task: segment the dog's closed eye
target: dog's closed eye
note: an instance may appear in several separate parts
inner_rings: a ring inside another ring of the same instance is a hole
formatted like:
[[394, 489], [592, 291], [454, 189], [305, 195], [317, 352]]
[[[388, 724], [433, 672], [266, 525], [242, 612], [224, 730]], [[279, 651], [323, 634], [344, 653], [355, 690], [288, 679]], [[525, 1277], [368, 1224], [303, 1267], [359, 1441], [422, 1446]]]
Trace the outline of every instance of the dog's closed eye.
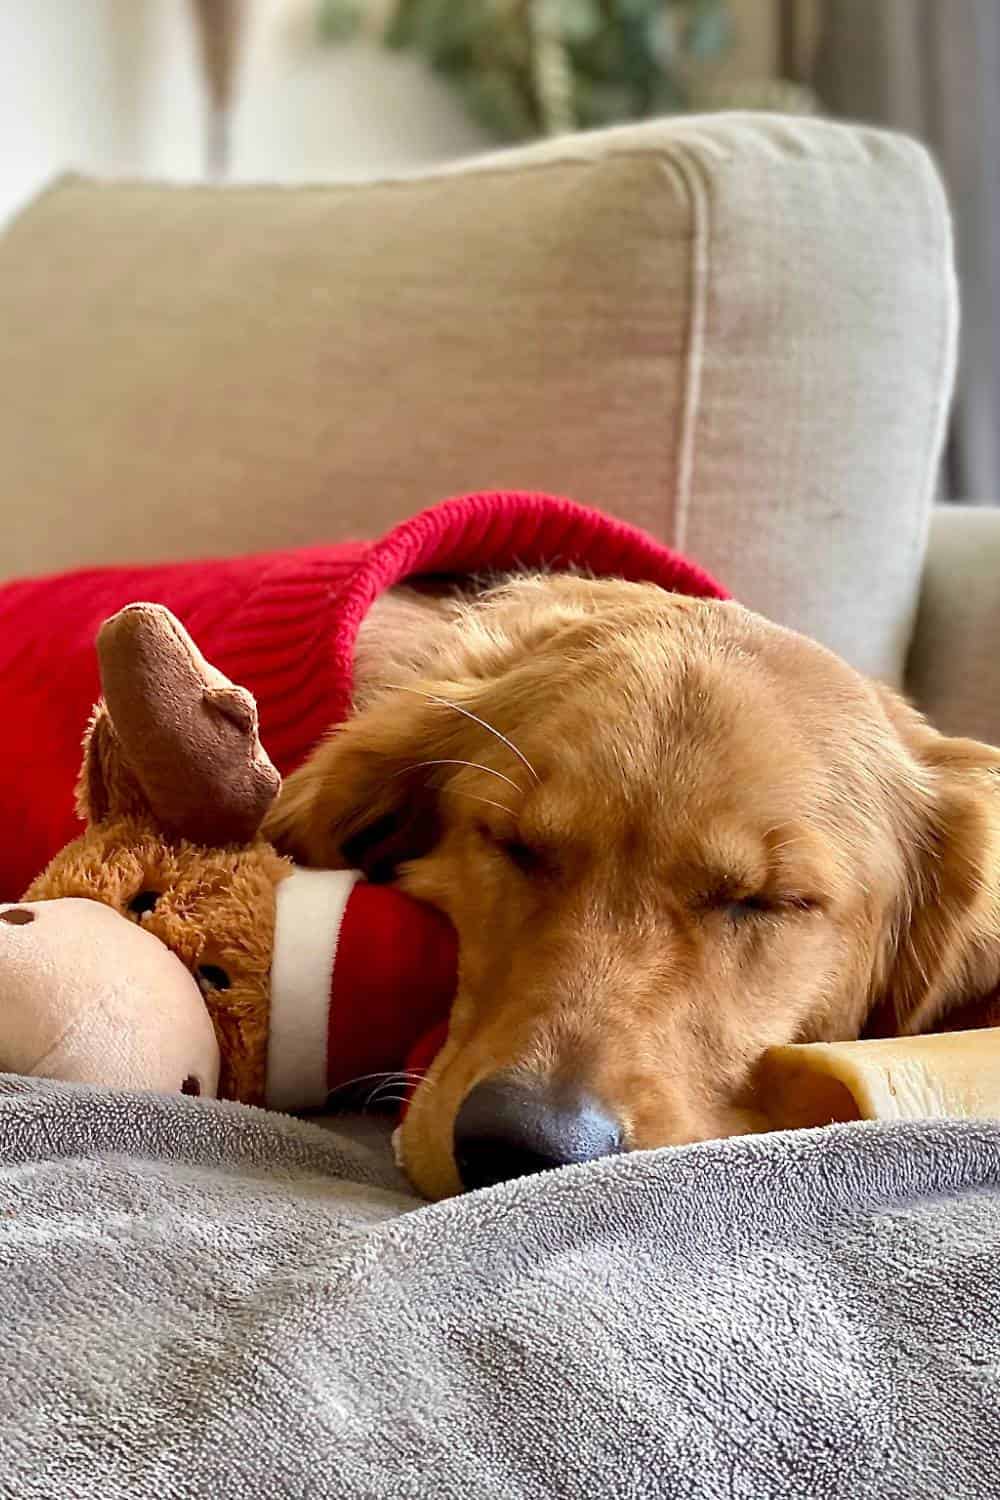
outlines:
[[777, 917], [817, 910], [819, 904], [815, 899], [803, 897], [757, 893], [737, 898], [727, 895], [722, 895], [710, 904], [717, 909], [722, 910], [733, 923], [741, 923], [765, 917]]
[[716, 903], [731, 921], [738, 923], [763, 916], [775, 915], [776, 906], [764, 896], [756, 895], [735, 899], [723, 896]]
[[694, 903], [704, 914], [721, 914], [734, 924], [745, 924], [764, 919], [781, 917], [817, 910], [823, 903], [813, 895], [805, 895], [794, 889], [771, 887], [749, 877], [727, 875], [705, 881]]

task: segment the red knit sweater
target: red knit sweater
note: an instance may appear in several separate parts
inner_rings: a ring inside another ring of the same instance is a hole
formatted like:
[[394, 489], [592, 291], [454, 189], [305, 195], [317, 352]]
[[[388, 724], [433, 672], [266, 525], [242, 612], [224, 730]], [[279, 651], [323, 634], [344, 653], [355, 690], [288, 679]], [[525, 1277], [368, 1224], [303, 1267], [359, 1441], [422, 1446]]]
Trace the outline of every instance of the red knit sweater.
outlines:
[[673, 591], [712, 597], [727, 595], [706, 573], [630, 526], [562, 499], [528, 494], [491, 494], [463, 496], [421, 513], [374, 542], [323, 545], [287, 552], [161, 566], [92, 569], [46, 578], [12, 582], [0, 588], [0, 690], [4, 699], [0, 823], [7, 831], [0, 850], [0, 900], [15, 901], [50, 858], [80, 830], [72, 806], [83, 732], [99, 689], [93, 640], [103, 619], [133, 600], [161, 602], [178, 614], [207, 658], [258, 698], [262, 740], [283, 774], [297, 767], [329, 726], [342, 720], [351, 707], [353, 646], [361, 620], [378, 594], [409, 576], [509, 570], [516, 567], [585, 568], [597, 574], [653, 582]]

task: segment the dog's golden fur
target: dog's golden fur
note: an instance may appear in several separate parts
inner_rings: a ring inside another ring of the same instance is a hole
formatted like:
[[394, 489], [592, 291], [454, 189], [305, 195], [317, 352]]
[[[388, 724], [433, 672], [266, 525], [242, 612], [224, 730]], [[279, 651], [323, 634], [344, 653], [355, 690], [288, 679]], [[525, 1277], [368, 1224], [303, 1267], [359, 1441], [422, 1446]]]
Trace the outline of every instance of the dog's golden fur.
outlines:
[[461, 973], [448, 1042], [416, 1094], [402, 1133], [403, 1162], [417, 1186], [433, 1197], [458, 1188], [450, 1140], [457, 1108], [475, 1082], [501, 1068], [579, 1080], [620, 1117], [631, 1149], [743, 1132], [760, 1127], [754, 1074], [765, 1047], [793, 1039], [852, 1039], [867, 1029], [925, 1030], [955, 1005], [994, 989], [1000, 977], [1000, 753], [979, 743], [941, 737], [894, 694], [867, 680], [820, 647], [731, 603], [689, 600], [645, 585], [541, 575], [513, 581], [472, 602], [440, 605], [411, 597], [376, 610], [359, 647], [361, 707], [289, 781], [265, 831], [308, 864], [354, 863], [445, 910], [460, 934]]

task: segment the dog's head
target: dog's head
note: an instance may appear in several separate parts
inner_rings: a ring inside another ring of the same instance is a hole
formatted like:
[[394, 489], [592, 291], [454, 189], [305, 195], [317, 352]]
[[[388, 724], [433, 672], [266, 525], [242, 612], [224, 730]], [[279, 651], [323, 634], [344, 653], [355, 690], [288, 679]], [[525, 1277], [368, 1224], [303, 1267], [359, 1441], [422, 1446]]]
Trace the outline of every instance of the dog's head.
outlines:
[[549, 576], [513, 582], [482, 599], [434, 642], [433, 661], [385, 689], [289, 781], [267, 832], [309, 864], [353, 863], [446, 911], [460, 934], [460, 981], [447, 1043], [415, 1095], [402, 1132], [403, 1162], [418, 1188], [435, 1197], [553, 1163], [758, 1129], [757, 1066], [766, 1047], [793, 1040], [855, 1038], [875, 1013], [892, 1029], [919, 1029], [988, 958], [981, 936], [995, 920], [995, 894], [983, 878], [995, 851], [990, 793], [1000, 756], [983, 746], [941, 739], [904, 705], [821, 648], [732, 604], [691, 600], [640, 585]]

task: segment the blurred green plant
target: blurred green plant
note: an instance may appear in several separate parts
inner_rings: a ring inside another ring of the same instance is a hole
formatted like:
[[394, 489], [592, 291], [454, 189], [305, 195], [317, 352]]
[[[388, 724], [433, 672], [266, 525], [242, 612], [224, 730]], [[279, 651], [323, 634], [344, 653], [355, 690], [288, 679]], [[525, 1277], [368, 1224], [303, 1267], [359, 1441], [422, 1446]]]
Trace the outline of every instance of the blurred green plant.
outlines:
[[340, 43], [361, 34], [372, 35], [389, 48], [415, 51], [458, 91], [470, 112], [493, 134], [510, 141], [633, 120], [692, 107], [692, 80], [700, 68], [724, 52], [731, 40], [731, 20], [727, 0], [319, 0], [319, 33], [324, 40]]

